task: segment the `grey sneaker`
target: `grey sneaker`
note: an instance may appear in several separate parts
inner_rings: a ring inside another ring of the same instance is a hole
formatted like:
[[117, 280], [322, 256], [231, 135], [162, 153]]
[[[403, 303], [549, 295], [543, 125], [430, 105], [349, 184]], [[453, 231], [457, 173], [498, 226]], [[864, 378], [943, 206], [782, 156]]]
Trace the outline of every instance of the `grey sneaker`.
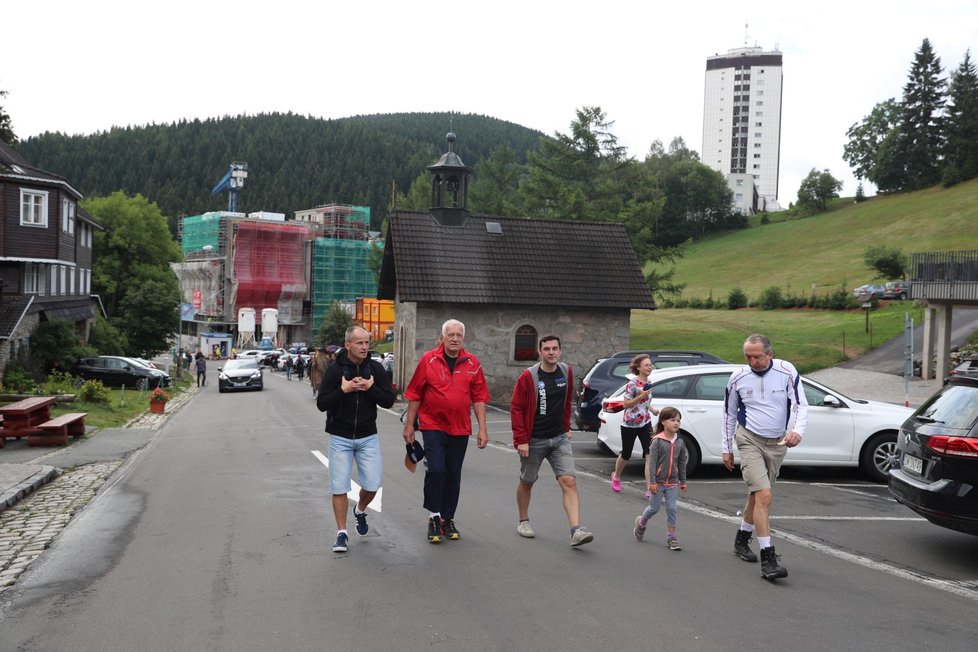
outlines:
[[644, 538], [644, 536], [647, 526], [641, 526], [641, 514], [635, 520], [635, 526], [633, 532], [636, 539], [641, 542]]
[[573, 547], [577, 547], [588, 543], [592, 541], [594, 537], [593, 534], [582, 527], [579, 527], [570, 538], [570, 545]]
[[682, 548], [677, 539], [673, 537], [667, 538], [667, 545], [670, 550], [677, 551], [681, 550]]
[[528, 538], [534, 538], [535, 534], [528, 520], [524, 521], [520, 521], [517, 527], [517, 532], [521, 537]]

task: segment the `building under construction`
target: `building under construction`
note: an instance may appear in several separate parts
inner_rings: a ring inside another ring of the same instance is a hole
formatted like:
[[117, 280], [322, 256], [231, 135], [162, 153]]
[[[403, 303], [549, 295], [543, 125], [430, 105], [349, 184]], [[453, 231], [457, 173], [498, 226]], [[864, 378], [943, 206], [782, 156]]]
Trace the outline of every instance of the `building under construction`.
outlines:
[[358, 297], [376, 297], [376, 280], [368, 265], [374, 243], [368, 240], [369, 208], [331, 204], [296, 213], [296, 220], [285, 222], [283, 214], [214, 212], [182, 218], [178, 227], [184, 262], [172, 265], [181, 286], [186, 341], [182, 341], [182, 348], [195, 351], [198, 334], [207, 331], [228, 333], [237, 348], [256, 346], [265, 338], [275, 347], [300, 342], [312, 343], [317, 329], [333, 301], [352, 305]]

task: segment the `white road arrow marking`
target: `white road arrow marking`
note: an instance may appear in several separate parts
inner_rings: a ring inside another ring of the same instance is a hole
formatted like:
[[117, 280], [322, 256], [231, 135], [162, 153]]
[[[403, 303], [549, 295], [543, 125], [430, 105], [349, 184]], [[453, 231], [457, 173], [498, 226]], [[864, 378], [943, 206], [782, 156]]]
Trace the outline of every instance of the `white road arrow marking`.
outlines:
[[[374, 498], [368, 506], [368, 508], [374, 510], [379, 513], [382, 511], [382, 487], [378, 489]], [[354, 501], [359, 501], [359, 494], [361, 487], [355, 482], [351, 480], [352, 488], [346, 495]], [[318, 450], [314, 450], [310, 452], [328, 469], [329, 464], [328, 458]]]

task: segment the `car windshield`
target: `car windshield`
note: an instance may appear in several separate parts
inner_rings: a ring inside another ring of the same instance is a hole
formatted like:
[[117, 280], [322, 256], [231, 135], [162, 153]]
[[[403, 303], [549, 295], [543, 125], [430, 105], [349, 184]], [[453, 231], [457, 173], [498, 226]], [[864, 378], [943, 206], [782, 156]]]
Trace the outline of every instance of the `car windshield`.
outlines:
[[139, 360], [132, 358], [124, 358], [122, 359], [134, 366], [149, 369], [147, 365]]
[[960, 385], [952, 384], [947, 386], [919, 408], [914, 416], [928, 422], [938, 422], [944, 427], [963, 430], [971, 430], [978, 420], [978, 387], [970, 385]]
[[248, 369], [257, 371], [259, 368], [257, 362], [254, 360], [230, 360], [225, 363], [224, 370], [227, 371]]

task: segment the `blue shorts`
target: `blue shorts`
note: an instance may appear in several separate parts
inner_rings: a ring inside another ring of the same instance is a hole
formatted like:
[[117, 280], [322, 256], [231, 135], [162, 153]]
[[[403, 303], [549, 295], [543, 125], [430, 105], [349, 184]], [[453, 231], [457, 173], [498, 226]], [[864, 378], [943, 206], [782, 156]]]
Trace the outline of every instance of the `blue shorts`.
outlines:
[[352, 487], [352, 468], [355, 460], [357, 466], [359, 483], [364, 490], [373, 492], [380, 489], [382, 476], [382, 458], [379, 443], [379, 435], [375, 434], [364, 438], [352, 439], [334, 435], [329, 435], [327, 451], [329, 462], [329, 490], [332, 495], [342, 495], [348, 493]]

